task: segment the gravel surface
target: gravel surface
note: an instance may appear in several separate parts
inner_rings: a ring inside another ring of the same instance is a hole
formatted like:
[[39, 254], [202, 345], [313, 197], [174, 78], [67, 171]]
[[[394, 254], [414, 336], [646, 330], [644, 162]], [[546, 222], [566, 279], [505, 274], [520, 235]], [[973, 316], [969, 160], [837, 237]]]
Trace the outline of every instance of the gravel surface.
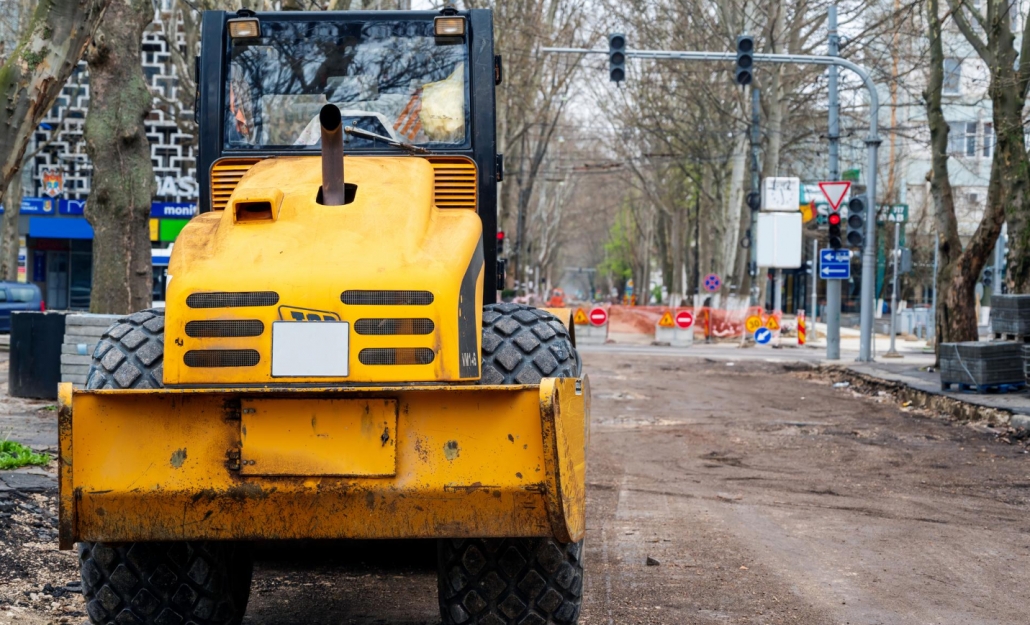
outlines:
[[[888, 394], [864, 396], [803, 365], [588, 353], [584, 359], [593, 389], [593, 424], [589, 455], [585, 602], [581, 623], [610, 625], [707, 623], [905, 624], [1026, 623], [1025, 576], [1030, 567], [1030, 461], [1024, 432], [977, 423], [957, 423], [906, 407]], [[433, 542], [384, 541], [260, 545], [247, 624], [437, 625]], [[0, 492], [0, 623], [83, 622], [81, 601], [74, 596], [75, 556], [56, 551], [53, 520], [56, 490], [40, 493]]]

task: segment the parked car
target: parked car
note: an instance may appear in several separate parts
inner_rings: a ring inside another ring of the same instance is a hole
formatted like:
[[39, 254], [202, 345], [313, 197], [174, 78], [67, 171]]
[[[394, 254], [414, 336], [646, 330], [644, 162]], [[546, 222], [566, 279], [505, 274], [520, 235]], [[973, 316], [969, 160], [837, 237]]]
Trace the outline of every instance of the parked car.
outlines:
[[16, 282], [0, 282], [0, 332], [10, 332], [11, 324], [11, 313], [17, 311], [44, 311], [45, 307], [40, 289], [36, 285]]

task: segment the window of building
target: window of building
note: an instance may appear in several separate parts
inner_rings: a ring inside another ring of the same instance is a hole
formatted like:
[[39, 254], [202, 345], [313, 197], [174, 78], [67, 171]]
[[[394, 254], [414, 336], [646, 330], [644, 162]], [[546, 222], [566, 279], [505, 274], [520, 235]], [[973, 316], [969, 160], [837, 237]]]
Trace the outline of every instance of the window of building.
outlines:
[[952, 155], [959, 155], [963, 154], [965, 146], [965, 123], [958, 122], [949, 123], [948, 146], [948, 153]]
[[943, 94], [956, 95], [960, 93], [961, 79], [961, 60], [954, 58], [946, 58], [944, 61], [944, 71], [942, 91]]
[[993, 123], [984, 122], [983, 127], [983, 145], [982, 156], [985, 158], [991, 158], [993, 155], [995, 138], [993, 128]]
[[976, 142], [977, 128], [978, 124], [975, 122], [965, 123], [965, 156], [970, 157], [976, 157]]

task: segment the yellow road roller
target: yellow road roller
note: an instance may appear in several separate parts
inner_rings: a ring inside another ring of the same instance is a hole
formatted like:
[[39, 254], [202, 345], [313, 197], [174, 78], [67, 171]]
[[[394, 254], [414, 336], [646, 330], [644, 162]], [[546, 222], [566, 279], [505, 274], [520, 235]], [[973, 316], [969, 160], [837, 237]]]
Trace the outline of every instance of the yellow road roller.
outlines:
[[172, 251], [165, 309], [135, 312], [110, 327], [97, 345], [85, 390], [60, 387], [60, 547], [78, 550], [88, 617], [93, 624], [239, 624], [247, 607], [255, 541], [438, 538], [439, 605], [443, 624], [574, 624], [579, 616], [583, 584], [582, 544], [585, 528], [585, 451], [589, 436], [589, 387], [574, 345], [567, 312], [496, 302], [504, 270], [496, 250], [496, 188], [504, 172], [495, 137], [495, 87], [502, 79], [501, 59], [494, 55], [491, 11], [438, 11], [205, 13], [197, 78], [199, 212], [181, 232]]

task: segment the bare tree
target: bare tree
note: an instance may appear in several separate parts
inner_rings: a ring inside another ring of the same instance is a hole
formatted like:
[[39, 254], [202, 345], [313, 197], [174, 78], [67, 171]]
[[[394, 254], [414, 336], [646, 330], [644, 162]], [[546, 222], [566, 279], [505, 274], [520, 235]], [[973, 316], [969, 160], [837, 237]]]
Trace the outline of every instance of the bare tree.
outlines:
[[[991, 200], [1005, 186], [1003, 169], [996, 160], [992, 169], [989, 187], [989, 200], [983, 217], [972, 238], [964, 250], [959, 237], [954, 198], [948, 171], [948, 141], [949, 127], [942, 110], [942, 94], [944, 78], [944, 54], [939, 0], [928, 0], [927, 11], [928, 36], [930, 43], [930, 75], [925, 95], [932, 150], [931, 191], [934, 202], [937, 243], [939, 251], [939, 271], [935, 287], [938, 292], [935, 343], [976, 340], [978, 336], [974, 289], [1002, 225], [1004, 214], [1001, 202]], [[996, 110], [995, 119], [1000, 118]]]
[[143, 33], [154, 16], [151, 0], [111, 0], [107, 19], [98, 28], [96, 37], [87, 52], [90, 75], [91, 99], [84, 132], [87, 152], [93, 164], [92, 191], [84, 213], [94, 229], [93, 272], [91, 302], [91, 312], [124, 314], [149, 307], [151, 300], [151, 257], [148, 225], [151, 201], [156, 189], [144, 120], [151, 109], [153, 100], [142, 71], [141, 54]]

